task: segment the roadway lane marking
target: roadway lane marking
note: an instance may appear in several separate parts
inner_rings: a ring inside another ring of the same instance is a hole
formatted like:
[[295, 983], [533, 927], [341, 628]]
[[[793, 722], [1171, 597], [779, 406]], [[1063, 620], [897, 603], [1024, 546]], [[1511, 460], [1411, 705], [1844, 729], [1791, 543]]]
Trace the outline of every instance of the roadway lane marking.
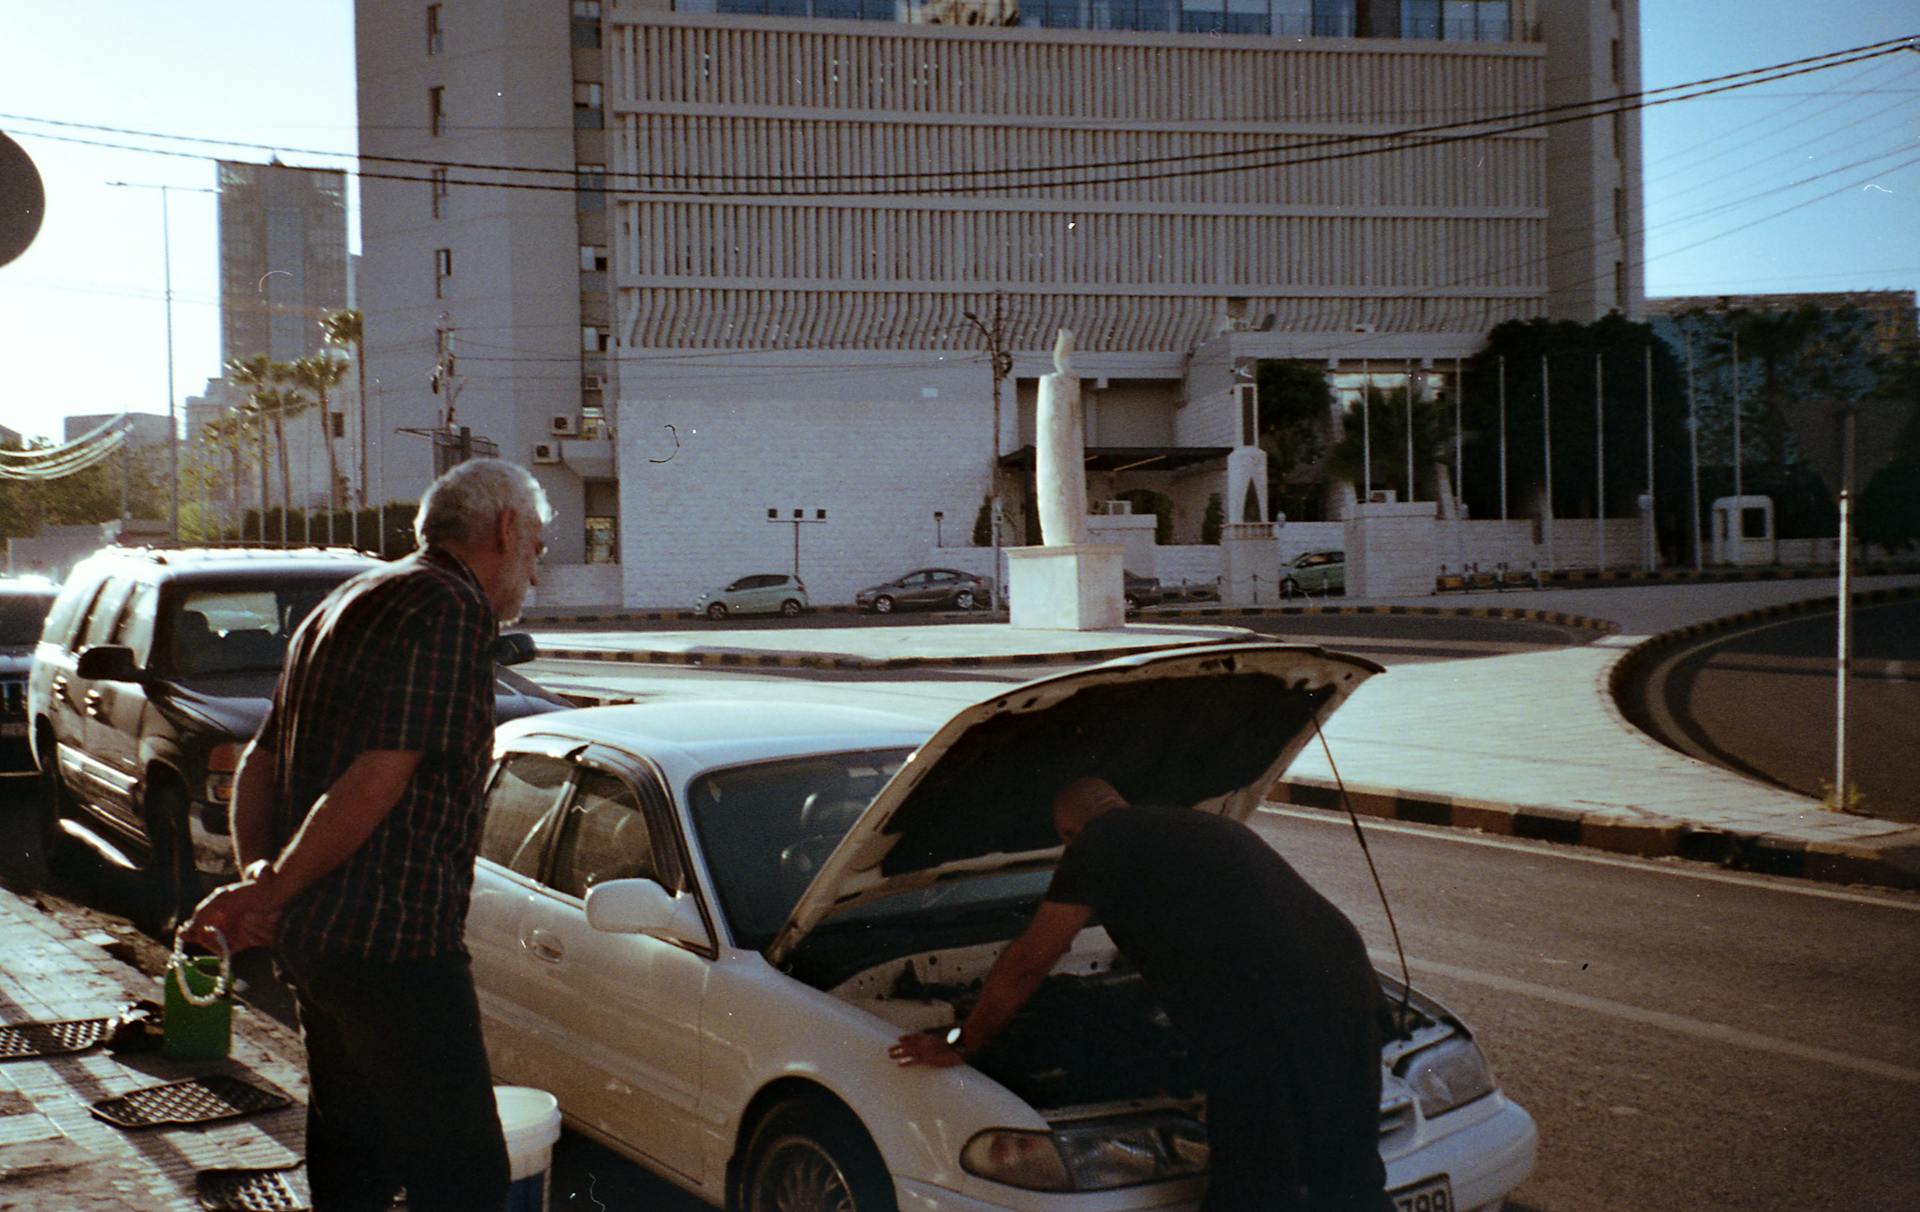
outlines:
[[[1407, 834], [1441, 841], [1517, 852], [1542, 857], [1624, 868], [1644, 872], [1891, 909], [1920, 913], [1920, 899], [1905, 900], [1839, 890], [1799, 881], [1708, 870], [1695, 870], [1688, 866], [1670, 866], [1647, 859], [1624, 858], [1537, 843], [1471, 834], [1439, 826], [1425, 826], [1363, 817], [1362, 824], [1365, 830]], [[1352, 829], [1344, 815], [1332, 815], [1327, 812], [1262, 804], [1260, 812]]]
[[[1920, 1085], [1920, 1070], [1767, 1036], [1722, 1024], [1709, 1022], [1558, 989], [1530, 982], [1409, 956], [1408, 965], [1429, 974], [1620, 1019], [1719, 1044], [1725, 1044], [1817, 1063], [1869, 1075]], [[1390, 969], [1397, 966], [1397, 958], [1391, 950], [1370, 949], [1376, 962]]]

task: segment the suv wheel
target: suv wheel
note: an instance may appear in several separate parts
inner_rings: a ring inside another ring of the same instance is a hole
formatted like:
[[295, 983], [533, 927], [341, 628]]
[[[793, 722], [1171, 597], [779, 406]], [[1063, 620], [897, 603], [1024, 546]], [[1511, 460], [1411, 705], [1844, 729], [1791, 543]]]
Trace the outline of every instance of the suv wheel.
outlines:
[[189, 804], [183, 791], [172, 782], [154, 784], [147, 797], [147, 825], [152, 846], [142, 875], [141, 910], [138, 924], [160, 941], [170, 941], [177, 926], [187, 920], [199, 899], [198, 875], [195, 863], [188, 820]]
[[57, 878], [68, 879], [82, 875], [86, 868], [85, 851], [78, 841], [61, 827], [61, 821], [76, 816], [70, 794], [60, 776], [55, 743], [50, 739], [42, 739], [40, 761], [43, 772], [38, 807], [38, 831], [44, 867]]

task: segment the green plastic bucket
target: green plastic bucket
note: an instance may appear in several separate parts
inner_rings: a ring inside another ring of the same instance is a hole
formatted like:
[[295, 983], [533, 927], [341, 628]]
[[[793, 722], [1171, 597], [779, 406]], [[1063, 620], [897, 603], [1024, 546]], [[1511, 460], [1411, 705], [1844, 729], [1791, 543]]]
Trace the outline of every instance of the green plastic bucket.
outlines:
[[231, 962], [223, 938], [218, 938], [220, 955], [187, 957], [178, 938], [165, 977], [162, 1023], [164, 1035], [162, 1054], [171, 1058], [199, 1060], [224, 1058], [231, 1048]]

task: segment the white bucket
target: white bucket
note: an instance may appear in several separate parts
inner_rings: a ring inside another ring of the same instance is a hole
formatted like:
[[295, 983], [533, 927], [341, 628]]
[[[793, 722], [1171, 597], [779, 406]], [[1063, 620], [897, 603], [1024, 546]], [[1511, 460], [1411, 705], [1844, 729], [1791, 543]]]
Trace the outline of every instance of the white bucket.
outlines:
[[555, 1096], [548, 1092], [528, 1087], [495, 1086], [494, 1095], [510, 1165], [511, 1184], [503, 1212], [545, 1212], [548, 1206], [549, 1176], [553, 1146], [560, 1136], [562, 1122]]

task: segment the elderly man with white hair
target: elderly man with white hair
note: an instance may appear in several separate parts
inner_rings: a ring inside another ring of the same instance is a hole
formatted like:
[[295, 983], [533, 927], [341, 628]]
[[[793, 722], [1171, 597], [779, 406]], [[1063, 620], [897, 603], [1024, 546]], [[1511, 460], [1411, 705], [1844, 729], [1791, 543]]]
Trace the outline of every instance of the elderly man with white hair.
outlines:
[[494, 724], [493, 643], [501, 622], [515, 619], [532, 584], [551, 510], [537, 481], [523, 467], [496, 460], [475, 460], [448, 471], [426, 491], [415, 524], [419, 551], [343, 583], [296, 631], [267, 718], [239, 764], [230, 824], [242, 879], [209, 895], [184, 930], [203, 942], [220, 929], [234, 949], [271, 944], [276, 965], [293, 989], [309, 1060], [308, 1171], [317, 1210], [386, 1209], [402, 1185], [415, 1212], [498, 1208], [510, 1178], [463, 936]]

